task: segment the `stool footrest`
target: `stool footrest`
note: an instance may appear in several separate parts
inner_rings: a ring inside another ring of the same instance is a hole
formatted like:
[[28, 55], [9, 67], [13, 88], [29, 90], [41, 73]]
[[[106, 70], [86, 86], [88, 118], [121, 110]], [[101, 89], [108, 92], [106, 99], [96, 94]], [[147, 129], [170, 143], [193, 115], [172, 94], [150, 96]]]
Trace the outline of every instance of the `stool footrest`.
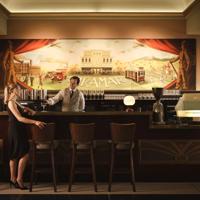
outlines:
[[50, 169], [44, 168], [46, 169], [37, 169], [36, 168], [35, 173], [52, 173], [52, 169]]
[[76, 169], [74, 173], [77, 174], [91, 174], [92, 172], [92, 170], [84, 169]]

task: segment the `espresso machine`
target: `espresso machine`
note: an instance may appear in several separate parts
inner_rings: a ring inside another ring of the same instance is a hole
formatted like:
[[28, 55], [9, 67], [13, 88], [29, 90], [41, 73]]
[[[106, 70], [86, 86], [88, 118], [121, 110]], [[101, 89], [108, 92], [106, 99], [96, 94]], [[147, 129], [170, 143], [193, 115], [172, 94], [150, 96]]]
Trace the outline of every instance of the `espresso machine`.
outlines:
[[160, 100], [163, 94], [163, 88], [152, 88], [153, 93], [156, 100], [156, 101], [153, 105], [153, 123], [156, 124], [165, 124], [164, 119], [164, 107]]

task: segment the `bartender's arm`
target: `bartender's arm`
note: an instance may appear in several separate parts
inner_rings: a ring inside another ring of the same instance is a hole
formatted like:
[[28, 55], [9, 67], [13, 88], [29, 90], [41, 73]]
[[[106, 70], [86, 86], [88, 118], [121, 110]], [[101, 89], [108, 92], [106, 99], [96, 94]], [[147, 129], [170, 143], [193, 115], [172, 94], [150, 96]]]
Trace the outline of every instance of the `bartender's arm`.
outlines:
[[81, 95], [80, 98], [79, 107], [79, 111], [84, 111], [85, 107], [85, 101], [83, 93], [79, 94]]
[[53, 105], [57, 103], [62, 100], [63, 100], [64, 94], [64, 90], [60, 90], [54, 97], [48, 99], [47, 102], [49, 105]]

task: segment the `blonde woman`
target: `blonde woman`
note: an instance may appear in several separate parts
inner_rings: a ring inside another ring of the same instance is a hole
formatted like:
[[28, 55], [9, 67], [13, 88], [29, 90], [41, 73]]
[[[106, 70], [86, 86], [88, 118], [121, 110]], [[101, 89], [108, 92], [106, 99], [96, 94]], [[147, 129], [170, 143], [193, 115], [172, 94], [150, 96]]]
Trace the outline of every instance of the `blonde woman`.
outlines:
[[34, 124], [40, 128], [44, 128], [45, 124], [44, 122], [34, 120], [24, 117], [23, 114], [25, 112], [31, 115], [35, 112], [29, 108], [20, 106], [20, 105], [17, 101], [19, 98], [19, 90], [16, 84], [11, 83], [7, 87], [7, 103], [9, 119], [8, 138], [9, 148], [9, 152], [10, 180], [10, 186], [14, 186], [16, 188], [23, 189], [27, 189], [23, 182], [23, 174], [28, 161], [28, 155], [29, 149], [28, 136], [26, 132], [26, 124]]

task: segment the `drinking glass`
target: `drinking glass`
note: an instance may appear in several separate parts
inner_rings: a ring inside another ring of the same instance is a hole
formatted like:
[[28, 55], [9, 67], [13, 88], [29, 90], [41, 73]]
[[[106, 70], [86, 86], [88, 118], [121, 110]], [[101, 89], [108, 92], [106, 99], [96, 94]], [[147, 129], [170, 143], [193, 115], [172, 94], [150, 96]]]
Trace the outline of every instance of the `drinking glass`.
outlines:
[[47, 103], [44, 99], [41, 103], [42, 110], [43, 112], [46, 111]]

